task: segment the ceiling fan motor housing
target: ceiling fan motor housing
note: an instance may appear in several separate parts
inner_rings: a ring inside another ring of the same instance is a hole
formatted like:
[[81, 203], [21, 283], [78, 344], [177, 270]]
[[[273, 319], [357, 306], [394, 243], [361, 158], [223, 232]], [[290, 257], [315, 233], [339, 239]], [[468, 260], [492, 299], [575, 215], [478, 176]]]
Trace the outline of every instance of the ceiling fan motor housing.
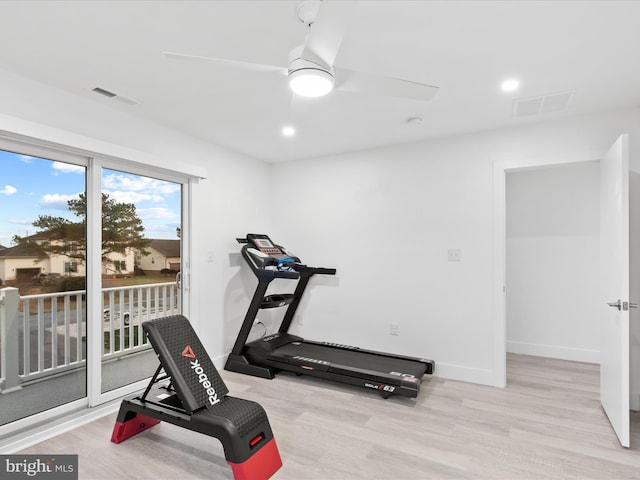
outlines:
[[321, 96], [325, 95], [331, 91], [335, 84], [335, 72], [333, 67], [323, 65], [318, 62], [308, 60], [302, 57], [304, 46], [298, 46], [292, 50], [289, 57], [288, 75], [290, 88], [296, 93], [303, 96], [312, 97]]

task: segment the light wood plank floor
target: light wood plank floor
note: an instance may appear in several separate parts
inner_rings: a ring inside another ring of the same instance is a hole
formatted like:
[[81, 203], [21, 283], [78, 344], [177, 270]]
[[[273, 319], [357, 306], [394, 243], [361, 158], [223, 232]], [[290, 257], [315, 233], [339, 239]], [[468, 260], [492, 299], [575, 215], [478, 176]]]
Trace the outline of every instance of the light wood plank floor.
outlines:
[[[284, 464], [273, 480], [394, 479], [615, 479], [640, 478], [640, 414], [632, 413], [632, 449], [621, 448], [598, 402], [599, 371], [595, 365], [510, 354], [508, 358], [508, 388], [500, 389], [435, 378], [425, 381], [418, 400], [395, 397], [384, 401], [376, 394], [337, 384], [284, 374], [271, 381], [221, 371], [233, 395], [257, 401], [267, 409]], [[162, 423], [118, 445], [109, 442], [115, 415], [111, 415], [21, 451], [26, 454], [79, 453], [79, 475], [82, 480], [146, 479], [215, 480], [233, 478], [218, 440]]]

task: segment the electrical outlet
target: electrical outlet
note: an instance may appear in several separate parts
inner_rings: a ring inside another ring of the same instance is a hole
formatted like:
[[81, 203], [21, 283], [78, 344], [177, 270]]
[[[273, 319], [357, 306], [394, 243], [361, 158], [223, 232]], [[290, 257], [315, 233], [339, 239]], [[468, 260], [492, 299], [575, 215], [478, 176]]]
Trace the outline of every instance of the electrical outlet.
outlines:
[[392, 323], [391, 325], [390, 323], [390, 335], [398, 336], [399, 334], [399, 324]]

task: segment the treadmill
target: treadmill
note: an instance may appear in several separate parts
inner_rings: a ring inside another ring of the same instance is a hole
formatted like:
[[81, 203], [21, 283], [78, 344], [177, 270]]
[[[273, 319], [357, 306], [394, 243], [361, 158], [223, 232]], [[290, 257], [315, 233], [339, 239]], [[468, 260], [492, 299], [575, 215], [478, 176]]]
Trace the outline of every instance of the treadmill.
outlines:
[[[238, 243], [244, 244], [241, 250], [242, 255], [258, 279], [258, 283], [233, 348], [225, 364], [225, 370], [271, 379], [281, 370], [327, 379], [377, 391], [384, 399], [397, 395], [414, 398], [418, 396], [423, 375], [433, 373], [435, 362], [431, 360], [362, 349], [357, 347], [325, 342], [312, 341], [287, 333], [309, 280], [315, 275], [335, 275], [336, 270], [332, 268], [311, 267], [301, 263], [300, 259], [272, 241], [266, 234], [249, 234], [244, 238], [237, 238]], [[287, 307], [278, 332], [247, 343], [247, 339], [260, 309]], [[294, 293], [274, 294], [266, 295], [268, 286], [275, 279], [288, 279], [297, 281]]]

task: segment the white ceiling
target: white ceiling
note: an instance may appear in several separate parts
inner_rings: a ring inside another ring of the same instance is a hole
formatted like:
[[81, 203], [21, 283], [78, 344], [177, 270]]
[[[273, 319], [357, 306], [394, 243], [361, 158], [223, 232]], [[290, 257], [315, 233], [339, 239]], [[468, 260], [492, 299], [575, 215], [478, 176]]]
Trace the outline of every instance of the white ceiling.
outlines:
[[[209, 62], [166, 59], [161, 52], [170, 51], [274, 65], [286, 66], [290, 49], [304, 42], [306, 27], [297, 19], [297, 1], [248, 1], [0, 1], [0, 67], [137, 116], [143, 117], [251, 156], [271, 162], [299, 159], [514, 125], [603, 110], [640, 106], [640, 1], [420, 1], [378, 0], [357, 2], [335, 63], [339, 66], [441, 87], [432, 101], [424, 102], [335, 91], [326, 97], [314, 99], [292, 98], [284, 77], [273, 74], [249, 72]], [[565, 111], [513, 118], [512, 100], [573, 90], [576, 94]], [[512, 75], [521, 79], [521, 90], [507, 95], [499, 90], [500, 81]], [[133, 106], [97, 95], [92, 89], [99, 86], [139, 103]], [[298, 130], [293, 138], [284, 138], [279, 131], [288, 123]], [[408, 117], [423, 117], [421, 125], [407, 124]]]

